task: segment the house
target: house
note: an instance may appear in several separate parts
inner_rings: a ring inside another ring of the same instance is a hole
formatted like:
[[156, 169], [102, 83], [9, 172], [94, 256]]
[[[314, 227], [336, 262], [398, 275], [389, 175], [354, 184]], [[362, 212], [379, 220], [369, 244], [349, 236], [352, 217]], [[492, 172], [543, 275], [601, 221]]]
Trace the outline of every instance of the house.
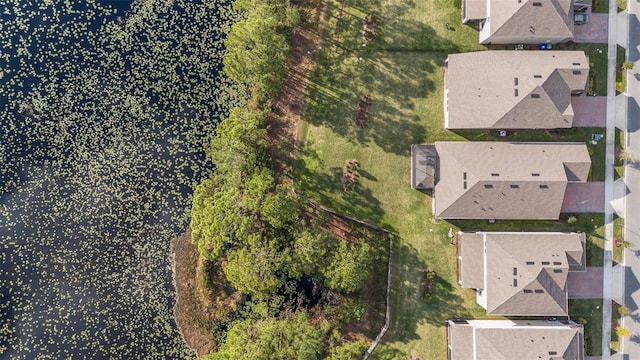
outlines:
[[[445, 219], [559, 219], [567, 184], [574, 182], [580, 183], [586, 182], [589, 175], [591, 162], [585, 143], [539, 143], [497, 142], [436, 142], [430, 145], [412, 145], [412, 188], [433, 190], [432, 210], [435, 217]], [[432, 157], [433, 161], [422, 161], [416, 157], [424, 147], [433, 147]], [[421, 178], [418, 173], [433, 173], [434, 184], [420, 182]]]
[[448, 320], [447, 327], [448, 360], [467, 360], [471, 359], [484, 360], [543, 359], [561, 359], [584, 360], [584, 331], [582, 326], [568, 320], [557, 321], [539, 320]]
[[573, 16], [574, 12], [572, 0], [515, 0], [511, 1], [497, 0], [462, 0], [462, 22], [466, 24], [477, 23], [479, 30], [479, 44], [521, 44], [560, 43], [574, 39], [574, 29]]
[[444, 127], [448, 129], [548, 129], [573, 127], [574, 109], [572, 105], [572, 95], [578, 95], [588, 90], [589, 60], [583, 51], [483, 51], [449, 55], [445, 63]]
[[568, 306], [567, 279], [569, 271], [586, 271], [585, 254], [585, 233], [478, 232], [474, 233], [459, 232], [458, 237], [458, 282], [464, 288], [477, 289], [477, 303], [487, 310], [487, 314], [494, 315], [519, 316], [568, 316]]

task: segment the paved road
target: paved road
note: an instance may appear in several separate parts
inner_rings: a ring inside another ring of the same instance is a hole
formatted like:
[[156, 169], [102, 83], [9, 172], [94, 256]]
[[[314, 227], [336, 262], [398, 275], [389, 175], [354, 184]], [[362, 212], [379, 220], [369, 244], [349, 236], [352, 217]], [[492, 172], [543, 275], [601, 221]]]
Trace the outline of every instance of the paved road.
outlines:
[[635, 250], [640, 250], [640, 167], [637, 165], [640, 153], [640, 110], [637, 105], [640, 101], [640, 77], [637, 72], [640, 68], [640, 24], [638, 19], [640, 12], [640, 5], [638, 1], [630, 0], [628, 4], [628, 12], [627, 31], [628, 37], [627, 58], [635, 63], [634, 70], [630, 71], [627, 77], [627, 96], [626, 146], [632, 156], [632, 160], [627, 162], [625, 169], [625, 182], [629, 194], [625, 197], [624, 204], [625, 240], [631, 242], [631, 249], [626, 249], [624, 254], [625, 276], [625, 306], [632, 310], [632, 314], [623, 318], [623, 326], [629, 329], [631, 336], [623, 340], [622, 345], [623, 359], [640, 359], [640, 284], [638, 280], [640, 276], [640, 258]]

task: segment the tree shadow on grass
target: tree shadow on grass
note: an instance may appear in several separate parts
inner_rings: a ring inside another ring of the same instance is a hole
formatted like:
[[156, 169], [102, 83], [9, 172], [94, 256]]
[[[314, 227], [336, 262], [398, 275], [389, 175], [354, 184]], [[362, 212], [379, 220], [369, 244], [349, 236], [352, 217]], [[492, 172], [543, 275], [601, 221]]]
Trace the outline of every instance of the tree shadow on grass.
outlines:
[[[306, 197], [327, 207], [332, 210], [344, 215], [348, 215], [367, 222], [384, 227], [389, 227], [381, 223], [383, 215], [380, 202], [372, 193], [370, 189], [357, 182], [350, 191], [343, 191], [342, 184], [343, 169], [338, 167], [329, 167], [329, 174], [313, 170], [322, 167], [312, 163], [316, 162], [320, 164], [323, 162], [313, 150], [298, 150], [299, 155], [295, 162], [295, 186]], [[359, 170], [364, 178], [376, 179], [370, 173]]]
[[[427, 131], [415, 110], [415, 104], [420, 102], [436, 89], [436, 85], [429, 79], [429, 74], [438, 70], [436, 63], [440, 63], [445, 54], [428, 54], [423, 56], [416, 54], [404, 56], [386, 53], [367, 53], [352, 56], [319, 66], [312, 78], [315, 84], [309, 87], [309, 94], [304, 118], [313, 125], [327, 127], [350, 142], [362, 146], [374, 144], [386, 152], [408, 156], [410, 150], [409, 143], [422, 141]], [[354, 120], [360, 95], [368, 95], [372, 102], [367, 114], [367, 124], [362, 128], [357, 126]]]
[[447, 319], [470, 317], [469, 312], [462, 306], [463, 300], [460, 296], [456, 294], [454, 285], [437, 273], [431, 278], [429, 292], [426, 287], [426, 273], [428, 266], [420, 257], [415, 248], [402, 244], [394, 249], [394, 260], [391, 301], [391, 325], [384, 341], [393, 342], [397, 341], [404, 342], [419, 339], [417, 328], [419, 324], [427, 323], [439, 327], [445, 327]]

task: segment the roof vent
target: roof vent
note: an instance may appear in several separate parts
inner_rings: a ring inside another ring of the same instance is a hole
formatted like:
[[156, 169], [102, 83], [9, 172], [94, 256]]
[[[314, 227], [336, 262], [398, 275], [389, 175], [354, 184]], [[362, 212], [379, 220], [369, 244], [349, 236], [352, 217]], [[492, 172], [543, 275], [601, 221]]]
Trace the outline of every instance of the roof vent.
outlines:
[[516, 287], [518, 286], [517, 281], [517, 279], [513, 279], [513, 286]]
[[533, 291], [529, 289], [524, 289], [524, 293], [530, 294], [534, 292]]
[[532, 173], [531, 175], [535, 177], [540, 176], [540, 173]]
[[540, 94], [534, 93], [532, 93], [531, 96], [531, 98], [540, 98]]
[[514, 78], [514, 86], [517, 86], [518, 84], [518, 78], [516, 78], [518, 77]]
[[517, 269], [515, 266], [513, 269], [513, 274], [514, 276], [517, 275]]
[[533, 265], [536, 263], [533, 261], [527, 261], [526, 264], [529, 265]]
[[540, 2], [533, 2], [533, 6], [541, 7], [542, 5], [542, 3]]
[[496, 177], [499, 176], [499, 173], [491, 173], [491, 177], [492, 176]]
[[550, 356], [554, 356], [558, 354], [557, 353], [556, 351], [550, 351], [548, 352]]
[[539, 188], [542, 189], [547, 189], [549, 188], [548, 185], [544, 184], [539, 185]]
[[510, 187], [510, 188], [515, 189], [519, 188], [519, 185], [515, 184], [511, 184]]
[[562, 265], [562, 263], [560, 262], [555, 261], [554, 260], [553, 265]]
[[542, 78], [542, 75], [534, 75], [534, 78]]
[[553, 269], [553, 272], [556, 273], [562, 273], [563, 272], [562, 269]]
[[542, 261], [542, 265], [550, 265], [550, 262], [548, 261]]
[[577, 62], [573, 62], [572, 65], [577, 66], [581, 65], [581, 63]]
[[534, 291], [535, 293], [539, 293], [540, 294], [545, 292], [541, 289], [535, 289]]
[[494, 187], [493, 186], [492, 184], [485, 184], [484, 187], [485, 188], [489, 189]]
[[573, 75], [578, 75], [582, 74], [581, 70], [574, 70], [572, 71]]
[[463, 189], [467, 189], [467, 181], [464, 181], [463, 184]]
[[516, 89], [518, 88], [514, 89], [514, 96], [517, 97], [518, 97], [518, 89]]

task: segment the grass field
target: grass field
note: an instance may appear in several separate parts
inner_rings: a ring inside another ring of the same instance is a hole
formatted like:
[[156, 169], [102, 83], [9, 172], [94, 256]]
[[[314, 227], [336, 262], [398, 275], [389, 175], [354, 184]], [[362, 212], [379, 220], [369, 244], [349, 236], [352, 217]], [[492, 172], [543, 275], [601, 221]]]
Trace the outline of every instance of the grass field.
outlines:
[[[486, 317], [486, 312], [475, 303], [475, 291], [457, 286], [456, 246], [449, 243], [448, 230], [546, 230], [583, 231], [589, 234], [588, 265], [602, 265], [603, 216], [599, 214], [581, 214], [570, 224], [568, 215], [560, 221], [534, 222], [449, 222], [432, 218], [430, 208], [431, 196], [410, 188], [410, 144], [449, 140], [490, 140], [496, 135], [489, 132], [451, 132], [443, 128], [443, 62], [448, 53], [483, 49], [477, 44], [477, 31], [461, 24], [459, 1], [428, 0], [418, 3], [397, 0], [347, 1], [330, 1], [326, 11], [322, 50], [316, 55], [317, 67], [312, 77], [303, 122], [298, 125], [298, 136], [302, 145], [297, 156], [294, 173], [296, 187], [306, 196], [335, 210], [384, 227], [399, 235], [394, 250], [390, 329], [372, 358], [393, 359], [415, 355], [425, 359], [446, 359], [446, 319]], [[587, 141], [594, 131], [602, 133], [601, 129], [577, 129], [555, 132], [512, 131], [508, 140], [561, 141]], [[344, 192], [341, 181], [343, 167], [347, 159], [357, 159], [360, 165], [358, 183], [354, 191]], [[378, 39], [366, 44], [362, 39], [362, 16], [376, 14], [378, 19]], [[353, 120], [360, 94], [371, 97], [367, 127], [356, 127]], [[593, 180], [604, 179], [604, 140], [599, 145], [593, 146], [594, 160]], [[427, 269], [437, 273], [429, 300], [424, 296], [423, 277]], [[451, 31], [445, 28], [444, 22], [449, 22]]]
[[584, 325], [585, 356], [600, 356], [602, 352], [601, 342], [602, 336], [602, 313], [603, 299], [581, 299], [579, 300], [569, 300], [569, 312], [571, 319]]

